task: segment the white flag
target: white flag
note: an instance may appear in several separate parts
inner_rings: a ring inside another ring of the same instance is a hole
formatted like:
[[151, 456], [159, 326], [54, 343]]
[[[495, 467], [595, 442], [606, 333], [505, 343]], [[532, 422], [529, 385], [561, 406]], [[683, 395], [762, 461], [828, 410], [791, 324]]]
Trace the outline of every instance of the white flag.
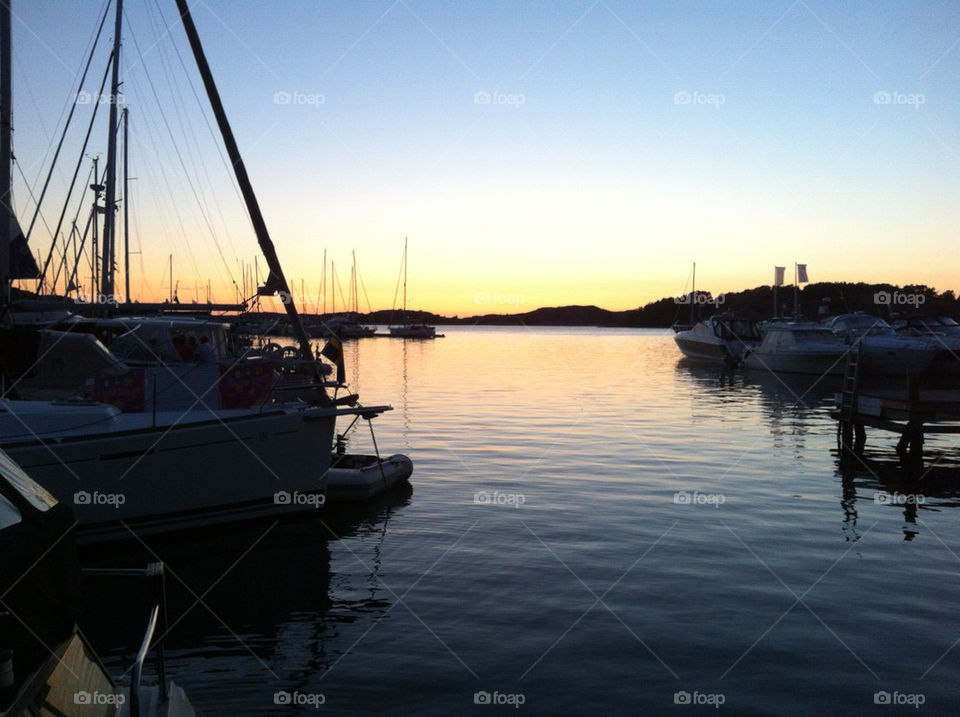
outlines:
[[785, 267], [775, 266], [775, 275], [774, 286], [782, 286], [784, 283], [784, 277]]
[[798, 283], [809, 283], [807, 275], [806, 264], [797, 264], [797, 279]]

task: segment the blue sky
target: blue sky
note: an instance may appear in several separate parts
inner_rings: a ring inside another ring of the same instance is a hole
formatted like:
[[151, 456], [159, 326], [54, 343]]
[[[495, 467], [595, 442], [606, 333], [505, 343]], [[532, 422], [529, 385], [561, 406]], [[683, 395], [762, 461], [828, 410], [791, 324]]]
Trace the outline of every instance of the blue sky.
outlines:
[[[194, 16], [291, 284], [319, 285], [323, 248], [336, 260], [341, 283], [353, 248], [374, 308], [390, 308], [405, 235], [410, 237], [411, 305], [463, 315], [480, 311], [475, 295], [524, 297], [522, 309], [561, 303], [594, 303], [618, 310], [681, 291], [693, 260], [702, 286], [720, 292], [770, 282], [773, 264], [808, 263], [812, 280], [924, 282], [942, 289], [960, 287], [949, 260], [960, 223], [958, 82], [960, 5], [954, 3], [798, 2], [254, 2], [194, 2]], [[222, 299], [258, 250], [190, 82], [201, 91], [171, 0], [127, 0], [123, 95], [132, 117], [138, 245], [144, 252], [133, 271], [134, 294], [166, 293], [166, 256], [173, 251], [177, 277], [185, 287], [212, 282]], [[31, 183], [46, 169], [41, 161], [70, 95], [101, 5], [38, 1], [15, 4], [15, 140], [18, 157]], [[31, 210], [24, 188], [16, 193], [21, 217]], [[95, 152], [105, 152], [105, 129], [96, 134]], [[31, 242], [45, 250], [50, 239], [39, 234]], [[104, 49], [91, 74], [103, 72]], [[55, 202], [43, 213], [56, 222]]]

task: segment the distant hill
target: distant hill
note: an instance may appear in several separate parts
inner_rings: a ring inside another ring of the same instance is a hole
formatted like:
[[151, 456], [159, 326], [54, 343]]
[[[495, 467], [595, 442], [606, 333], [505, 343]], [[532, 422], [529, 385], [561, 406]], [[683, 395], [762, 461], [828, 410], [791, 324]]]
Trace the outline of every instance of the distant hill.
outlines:
[[[772, 286], [760, 286], [751, 289], [714, 296], [709, 292], [698, 291], [695, 296], [665, 297], [632, 310], [610, 311], [593, 305], [581, 306], [546, 307], [515, 314], [489, 314], [467, 317], [446, 317], [426, 311], [408, 311], [406, 323], [426, 323], [434, 325], [507, 325], [552, 326], [644, 327], [657, 328], [668, 327], [678, 321], [689, 321], [694, 306], [693, 315], [698, 320], [719, 312], [731, 311], [746, 318], [765, 319], [774, 315]], [[807, 285], [799, 291], [797, 304], [802, 315], [812, 319], [828, 315], [859, 311], [888, 318], [898, 313], [909, 313], [917, 310], [946, 315], [956, 318], [960, 317], [960, 303], [952, 290], [939, 293], [933, 288], [922, 285], [898, 285], [837, 282], [822, 282]], [[383, 310], [356, 316], [361, 323], [386, 325], [400, 320], [400, 311]], [[777, 302], [780, 316], [794, 313], [794, 294], [792, 285], [777, 289]], [[28, 299], [33, 295], [23, 292], [13, 298]], [[285, 315], [279, 313], [273, 315], [285, 322]], [[204, 306], [200, 303], [196, 308], [202, 311]], [[272, 315], [265, 312], [260, 315], [264, 317]]]

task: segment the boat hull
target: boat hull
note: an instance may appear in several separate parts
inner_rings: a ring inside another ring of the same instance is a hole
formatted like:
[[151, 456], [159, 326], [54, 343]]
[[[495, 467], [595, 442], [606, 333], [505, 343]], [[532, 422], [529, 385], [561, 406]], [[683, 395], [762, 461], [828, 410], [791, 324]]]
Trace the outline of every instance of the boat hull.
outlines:
[[744, 364], [749, 369], [759, 371], [770, 371], [776, 373], [785, 373], [808, 374], [824, 376], [842, 376], [845, 370], [846, 362], [842, 352], [800, 352], [796, 353], [776, 352], [763, 352], [753, 349], [744, 358]]
[[419, 338], [428, 339], [436, 337], [436, 332], [434, 327], [426, 326], [404, 326], [402, 327], [391, 327], [389, 330], [391, 336], [406, 338]]
[[705, 341], [696, 337], [689, 337], [685, 334], [693, 332], [683, 332], [675, 334], [674, 339], [679, 349], [684, 356], [691, 359], [720, 362], [735, 362], [737, 358], [732, 355], [725, 342], [721, 340], [714, 342]]
[[124, 414], [113, 417], [109, 430], [83, 435], [43, 435], [42, 426], [31, 426], [36, 433], [34, 440], [0, 443], [4, 450], [59, 500], [73, 507], [81, 543], [203, 527], [220, 523], [317, 509], [323, 506], [330, 455], [316, 446], [331, 446], [335, 428], [336, 410], [305, 407], [223, 412], [223, 416], [205, 413], [206, 420], [199, 420], [191, 413], [181, 415], [179, 421], [165, 421], [166, 414], [158, 414], [157, 426], [139, 425], [151, 416]]

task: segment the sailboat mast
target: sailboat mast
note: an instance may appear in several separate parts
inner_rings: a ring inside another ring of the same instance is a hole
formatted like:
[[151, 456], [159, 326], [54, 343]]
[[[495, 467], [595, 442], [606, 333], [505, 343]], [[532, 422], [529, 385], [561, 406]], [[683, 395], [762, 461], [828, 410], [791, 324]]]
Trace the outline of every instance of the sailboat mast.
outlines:
[[403, 259], [404, 269], [403, 296], [403, 305], [404, 321], [407, 321], [407, 262], [408, 258], [407, 254], [408, 250], [408, 237], [405, 237], [404, 255]]
[[119, 75], [122, 21], [123, 0], [116, 0], [116, 12], [112, 60], [111, 92], [109, 98], [107, 165], [104, 224], [101, 249], [102, 253], [101, 266], [101, 282], [100, 293], [109, 304], [114, 302], [115, 213], [116, 209], [117, 112], [119, 93]]
[[696, 299], [697, 299], [695, 286], [696, 274], [696, 264], [694, 261], [692, 272], [692, 284], [690, 314], [690, 321], [691, 325], [695, 323], [695, 311], [697, 303]]
[[[289, 287], [264, 220], [255, 194], [237, 145], [192, 18], [187, 0], [176, 0], [177, 7], [219, 128], [252, 222], [261, 250], [281, 294], [290, 297]], [[284, 306], [298, 339], [303, 357], [308, 360], [313, 358], [309, 340], [294, 302], [287, 299]]]
[[353, 263], [351, 277], [351, 283], [353, 295], [353, 305], [352, 309], [354, 313], [359, 313], [358, 288], [357, 284], [356, 261], [355, 250], [352, 250]]
[[129, 240], [129, 209], [128, 158], [128, 109], [124, 108], [122, 113], [123, 121], [123, 202], [124, 224], [124, 266], [125, 288], [124, 302], [131, 302], [130, 287], [130, 263]]
[[12, 237], [13, 218], [11, 188], [12, 176], [12, 21], [11, 0], [0, 3], [0, 44], [2, 44], [0, 60], [0, 161], [3, 165], [0, 169], [0, 300], [5, 308], [10, 299], [10, 248]]

